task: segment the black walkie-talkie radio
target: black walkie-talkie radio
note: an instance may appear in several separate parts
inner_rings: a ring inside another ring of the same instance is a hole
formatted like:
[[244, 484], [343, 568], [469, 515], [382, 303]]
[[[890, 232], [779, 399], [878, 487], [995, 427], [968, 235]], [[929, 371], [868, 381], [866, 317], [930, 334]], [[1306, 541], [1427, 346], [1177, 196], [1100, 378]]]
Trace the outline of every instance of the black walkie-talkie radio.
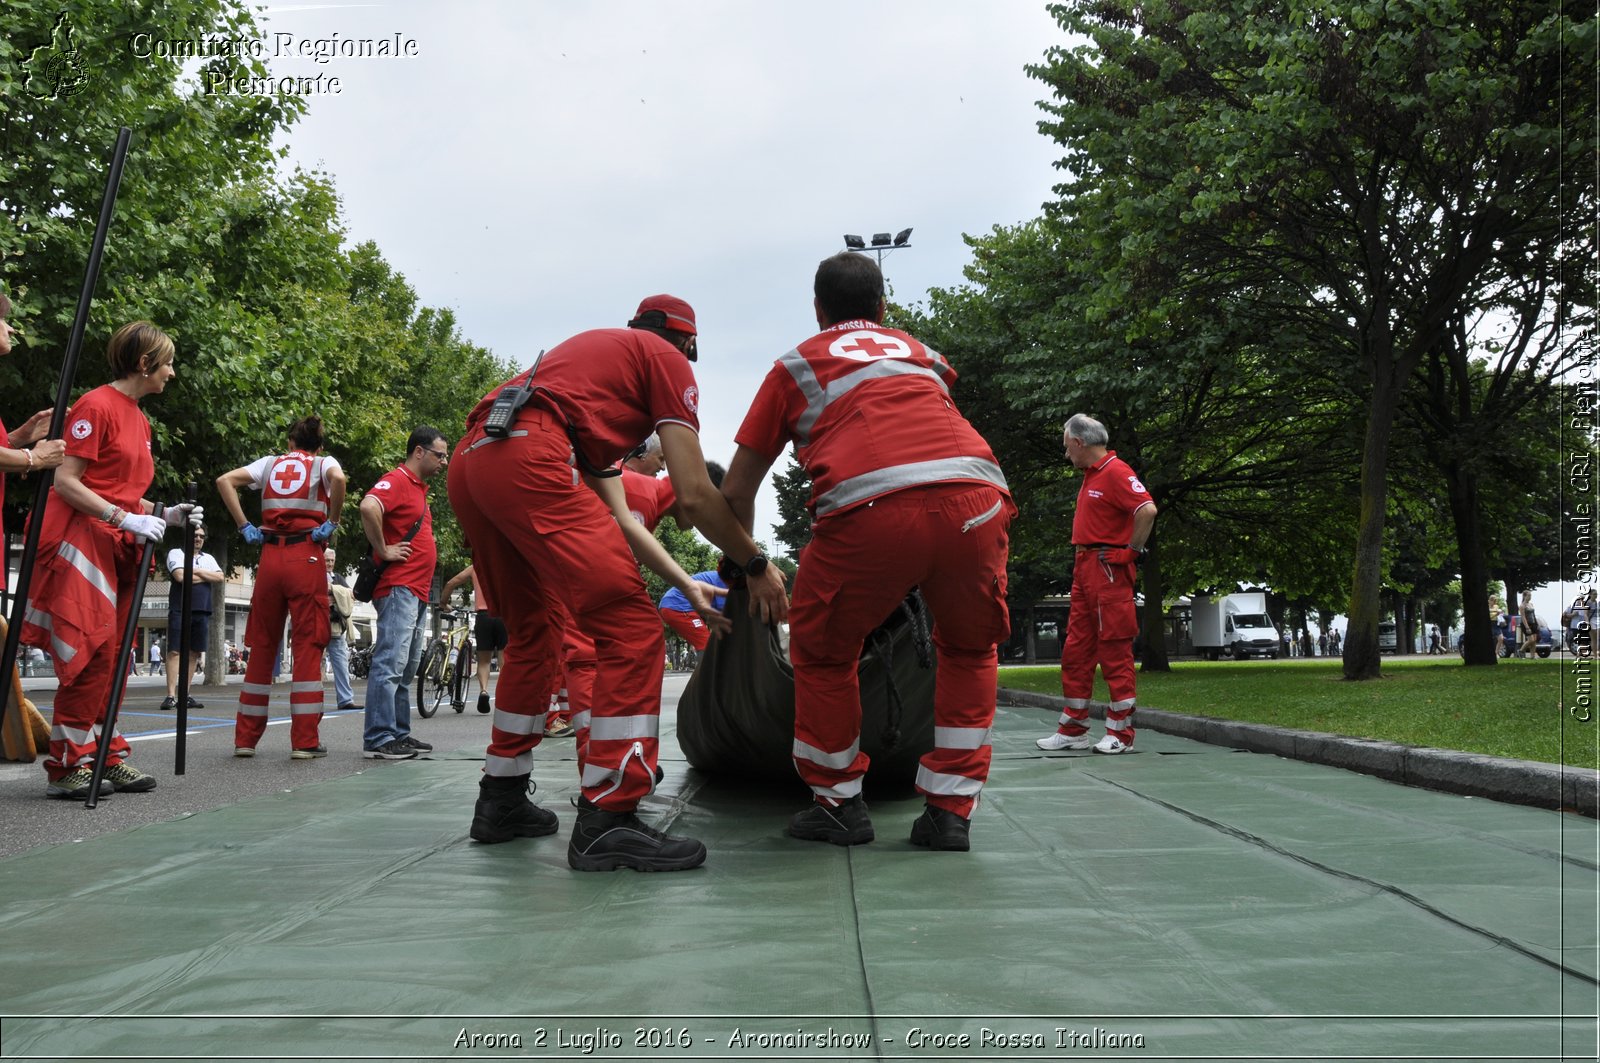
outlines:
[[506, 438], [518, 412], [526, 405], [535, 391], [533, 379], [546, 351], [541, 350], [528, 374], [519, 385], [505, 387], [495, 399], [483, 425], [485, 435], [496, 438]]

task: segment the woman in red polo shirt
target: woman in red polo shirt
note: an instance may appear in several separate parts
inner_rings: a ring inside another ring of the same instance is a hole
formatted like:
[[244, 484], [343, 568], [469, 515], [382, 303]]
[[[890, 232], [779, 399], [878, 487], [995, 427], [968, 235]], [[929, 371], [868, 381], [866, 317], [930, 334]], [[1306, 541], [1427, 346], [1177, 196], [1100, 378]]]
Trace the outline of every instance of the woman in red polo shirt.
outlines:
[[[191, 509], [199, 521], [204, 511], [188, 505], [163, 508], [142, 496], [154, 480], [150, 422], [138, 406], [143, 397], [160, 393], [174, 376], [174, 343], [163, 331], [149, 322], [135, 321], [117, 330], [107, 347], [107, 358], [117, 379], [87, 393], [67, 412], [64, 457], [44, 510], [36, 571], [21, 640], [52, 652], [60, 685], [55, 698], [49, 757], [44, 761], [49, 796], [80, 800], [88, 797], [98, 736], [106, 714], [120, 638], [135, 603], [133, 592], [144, 542], [161, 540], [168, 528], [182, 524]], [[154, 790], [157, 781], [127, 763], [131, 747], [119, 733], [112, 739], [100, 794]]]

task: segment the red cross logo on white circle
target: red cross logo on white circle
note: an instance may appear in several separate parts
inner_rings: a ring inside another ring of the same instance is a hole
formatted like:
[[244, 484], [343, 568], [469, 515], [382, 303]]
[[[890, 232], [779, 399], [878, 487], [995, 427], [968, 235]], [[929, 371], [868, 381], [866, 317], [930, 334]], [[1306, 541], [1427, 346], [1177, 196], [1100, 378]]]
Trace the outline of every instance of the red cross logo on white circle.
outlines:
[[906, 343], [897, 337], [869, 330], [858, 330], [844, 334], [829, 345], [829, 353], [834, 356], [864, 362], [888, 358], [906, 359], [912, 356], [912, 351]]
[[296, 493], [306, 483], [307, 473], [305, 466], [301, 462], [289, 460], [278, 463], [271, 477], [273, 487], [279, 494], [288, 495]]

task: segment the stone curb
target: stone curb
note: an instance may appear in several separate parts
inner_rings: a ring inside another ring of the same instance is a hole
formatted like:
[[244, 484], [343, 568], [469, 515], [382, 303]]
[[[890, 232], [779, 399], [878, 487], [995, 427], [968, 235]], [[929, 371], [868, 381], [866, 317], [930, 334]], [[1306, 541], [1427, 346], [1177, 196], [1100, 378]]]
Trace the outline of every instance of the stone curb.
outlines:
[[[1600, 819], [1600, 771], [1389, 742], [1183, 714], [1139, 706], [1136, 719], [1139, 726], [1188, 739], [1332, 766], [1375, 776], [1401, 784], [1551, 809], [1569, 810]], [[1064, 698], [1001, 687], [998, 694], [1002, 703], [1062, 711]], [[1091, 717], [1103, 720], [1107, 704], [1095, 701], [1090, 708]]]

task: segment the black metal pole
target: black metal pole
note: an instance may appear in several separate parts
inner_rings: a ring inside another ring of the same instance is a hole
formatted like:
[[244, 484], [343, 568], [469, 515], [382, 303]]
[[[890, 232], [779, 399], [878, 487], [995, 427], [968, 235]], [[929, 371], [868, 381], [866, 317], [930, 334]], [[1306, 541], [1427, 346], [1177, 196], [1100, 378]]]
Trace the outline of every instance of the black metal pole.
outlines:
[[[89, 795], [86, 801], [86, 808], [93, 809], [97, 806], [99, 791], [130, 668], [133, 644], [136, 635], [144, 593], [157, 542], [152, 540], [147, 540], [141, 555], [127, 620], [124, 627], [107, 707], [101, 729], [95, 758]], [[157, 503], [154, 514], [160, 516], [163, 508]]]
[[[179, 679], [177, 687], [177, 731], [175, 739], [174, 775], [179, 776], [185, 775], [186, 757], [186, 732], [189, 688], [191, 672], [190, 655], [190, 631], [194, 557], [196, 545], [194, 525], [187, 515], [185, 519], [183, 572], [185, 576], [180, 593]], [[187, 484], [186, 501], [193, 504], [197, 497], [197, 483], [192, 481]], [[168, 632], [169, 648], [172, 634]]]
[[[75, 318], [58, 383], [55, 406], [46, 439], [61, 438], [91, 304], [131, 136], [131, 128], [124, 126], [120, 130], [107, 177], [100, 215], [92, 242]], [[53, 482], [54, 470], [44, 470], [39, 475], [19, 567], [17, 588], [11, 603], [9, 626], [0, 658], [0, 676], [9, 676], [16, 660], [48, 492]], [[2, 727], [8, 699], [0, 698], [0, 723]]]

